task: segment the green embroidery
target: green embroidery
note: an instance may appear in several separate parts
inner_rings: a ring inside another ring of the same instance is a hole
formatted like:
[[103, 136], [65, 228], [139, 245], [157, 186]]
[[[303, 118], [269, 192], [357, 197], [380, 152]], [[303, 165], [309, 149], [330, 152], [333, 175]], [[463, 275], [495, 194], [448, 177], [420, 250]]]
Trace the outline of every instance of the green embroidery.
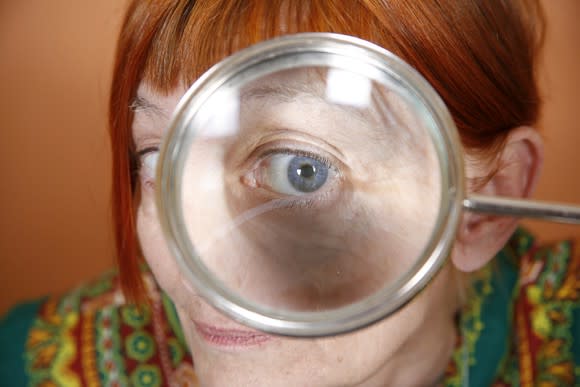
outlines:
[[128, 384], [125, 374], [126, 374], [125, 363], [122, 356], [120, 330], [120, 323], [118, 313], [118, 308], [113, 306], [108, 306], [98, 311], [95, 318], [95, 335], [97, 362], [97, 368], [104, 385], [112, 385], [116, 383], [124, 386]]
[[461, 313], [459, 328], [462, 344], [454, 351], [452, 361], [456, 367], [455, 374], [449, 377], [445, 381], [445, 385], [449, 387], [459, 387], [465, 385], [465, 379], [469, 377], [469, 373], [465, 374], [466, 369], [476, 365], [475, 351], [476, 345], [483, 330], [484, 326], [481, 313], [483, 304], [485, 299], [492, 291], [491, 285], [492, 273], [490, 267], [486, 267], [477, 274], [477, 279], [474, 283], [467, 303]]
[[45, 380], [52, 380], [52, 371], [55, 358], [63, 344], [62, 337], [62, 332], [65, 327], [62, 323], [63, 316], [57, 312], [57, 305], [55, 300], [49, 300], [41, 307], [40, 316], [34, 322], [31, 329], [26, 346], [27, 350], [25, 354], [25, 364], [26, 372], [29, 377], [29, 386], [41, 385]]
[[175, 367], [182, 362], [184, 355], [184, 351], [182, 346], [176, 338], [172, 338], [168, 340], [169, 353], [170, 353], [171, 360], [173, 367]]
[[534, 256], [535, 260], [543, 261], [544, 267], [537, 281], [536, 285], [530, 286], [526, 293], [529, 303], [534, 306], [531, 316], [534, 333], [543, 339], [544, 343], [535, 360], [538, 371], [538, 382], [550, 382], [559, 385], [563, 383], [573, 384], [574, 375], [571, 346], [573, 342], [571, 328], [574, 303], [561, 294], [568, 271], [571, 267], [571, 245], [567, 242], [562, 242], [549, 249], [541, 249]]
[[135, 331], [126, 338], [125, 343], [126, 351], [129, 357], [140, 362], [146, 362], [153, 356], [156, 351], [156, 347], [154, 339], [150, 335], [144, 331]]
[[131, 376], [131, 385], [135, 387], [156, 387], [161, 386], [161, 375], [160, 371], [157, 366], [151, 365], [139, 365], [134, 371]]
[[112, 270], [103, 275], [96, 281], [94, 281], [86, 285], [81, 288], [83, 297], [95, 298], [104, 294], [110, 292], [114, 289], [114, 282], [117, 272]]
[[121, 308], [121, 315], [124, 323], [136, 329], [142, 328], [151, 322], [151, 313], [149, 308], [134, 306], [136, 305], [129, 305]]
[[189, 348], [186, 343], [186, 342], [179, 320], [176, 310], [174, 305], [166, 294], [162, 291], [162, 301], [166, 317], [171, 328], [174, 334], [179, 341], [182, 347], [188, 350]]
[[[123, 300], [117, 277], [110, 273], [99, 280], [78, 288], [61, 298], [50, 298], [40, 306], [29, 331], [25, 349], [25, 372], [30, 386], [73, 387], [83, 384], [98, 386], [158, 386], [168, 384], [170, 380], [163, 379], [164, 375], [173, 378], [195, 377], [190, 356], [178, 338], [183, 337], [177, 316], [169, 299], [160, 293], [155, 293], [155, 297], [163, 297], [164, 307], [153, 310], [147, 305], [138, 307], [121, 304]], [[159, 288], [155, 287], [150, 291], [159, 292]]]

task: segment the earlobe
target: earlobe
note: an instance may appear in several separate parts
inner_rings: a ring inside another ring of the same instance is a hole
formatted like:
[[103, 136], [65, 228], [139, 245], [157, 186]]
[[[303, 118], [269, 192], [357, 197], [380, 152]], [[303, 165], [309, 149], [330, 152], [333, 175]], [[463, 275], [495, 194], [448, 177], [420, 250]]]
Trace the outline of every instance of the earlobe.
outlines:
[[[519, 127], [512, 130], [508, 136], [503, 149], [497, 159], [497, 170], [486, 182], [483, 186], [478, 188], [477, 193], [495, 196], [521, 198], [526, 198], [530, 196], [535, 188], [543, 162], [543, 142], [537, 131], [529, 127]], [[459, 270], [468, 272], [479, 269], [492, 259], [505, 244], [517, 227], [518, 219], [509, 217], [465, 212], [458, 231], [456, 244], [452, 253], [452, 261]], [[468, 170], [466, 175], [475, 176], [479, 174]]]

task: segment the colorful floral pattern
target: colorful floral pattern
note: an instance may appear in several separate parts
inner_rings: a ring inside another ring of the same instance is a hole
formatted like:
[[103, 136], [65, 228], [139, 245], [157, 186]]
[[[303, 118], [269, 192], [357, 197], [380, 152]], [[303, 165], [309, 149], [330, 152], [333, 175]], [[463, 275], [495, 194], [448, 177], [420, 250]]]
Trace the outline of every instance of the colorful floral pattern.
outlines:
[[[521, 229], [514, 234], [509, 243], [498, 255], [494, 263], [483, 269], [474, 285], [474, 291], [462, 314], [460, 329], [461, 334], [444, 385], [449, 386], [523, 386], [557, 387], [568, 386], [580, 386], [580, 345], [573, 340], [580, 340], [580, 255], [573, 255], [571, 242], [562, 242], [549, 247], [538, 247], [529, 233]], [[485, 374], [480, 371], [487, 367]]]
[[[580, 386], [580, 341], [580, 316], [580, 256], [574, 256], [571, 242], [563, 242], [547, 248], [537, 247], [531, 235], [519, 229], [493, 262], [476, 275], [472, 291], [458, 321], [458, 334], [457, 346], [442, 386], [534, 386], [547, 387]], [[30, 386], [54, 387], [61, 386], [198, 386], [192, 362], [172, 303], [158, 288], [149, 272], [143, 271], [152, 305], [140, 308], [125, 304], [116, 275], [112, 273], [91, 284], [81, 287], [61, 298], [53, 298], [43, 302], [28, 334], [25, 353], [25, 368]]]
[[33, 323], [26, 345], [26, 368], [30, 386], [119, 386], [151, 387], [164, 386], [196, 386], [192, 362], [181, 333], [175, 331], [177, 318], [172, 304], [158, 289], [149, 273], [144, 273], [151, 301], [151, 307], [137, 307], [125, 304], [118, 282], [118, 277], [111, 274], [92, 284], [82, 287], [60, 299], [50, 299], [41, 306], [38, 317]]

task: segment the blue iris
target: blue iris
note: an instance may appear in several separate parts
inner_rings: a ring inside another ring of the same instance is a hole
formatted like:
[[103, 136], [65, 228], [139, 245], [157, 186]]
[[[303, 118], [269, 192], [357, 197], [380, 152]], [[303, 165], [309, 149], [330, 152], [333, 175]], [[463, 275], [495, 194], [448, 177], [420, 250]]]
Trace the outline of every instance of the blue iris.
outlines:
[[289, 161], [287, 172], [288, 179], [291, 185], [298, 191], [306, 193], [317, 191], [326, 181], [328, 176], [328, 167], [322, 162], [313, 158], [304, 156], [295, 156]]

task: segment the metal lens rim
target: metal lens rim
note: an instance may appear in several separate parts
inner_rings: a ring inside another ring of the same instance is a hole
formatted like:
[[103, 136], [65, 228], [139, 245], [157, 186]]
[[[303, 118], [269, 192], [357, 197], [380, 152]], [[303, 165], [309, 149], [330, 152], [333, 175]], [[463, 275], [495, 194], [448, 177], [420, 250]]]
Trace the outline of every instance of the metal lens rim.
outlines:
[[[464, 193], [463, 157], [456, 127], [444, 103], [427, 81], [409, 65], [385, 49], [355, 37], [330, 33], [306, 33], [286, 36], [263, 42], [238, 52], [212, 67], [194, 83], [182, 98], [176, 109], [161, 151], [157, 174], [156, 201], [160, 223], [171, 253], [183, 274], [207, 302], [236, 321], [262, 331], [286, 336], [317, 337], [346, 333], [372, 324], [396, 312], [422, 290], [441, 268], [451, 250], [459, 220]], [[181, 177], [188, 148], [195, 135], [189, 128], [189, 124], [203, 105], [218, 89], [237, 77], [240, 83], [251, 73], [255, 77], [260, 64], [279, 64], [270, 73], [301, 64], [294, 59], [309, 56], [318, 66], [328, 66], [330, 57], [336, 56], [372, 66], [400, 82], [419, 105], [423, 105], [432, 121], [429, 126], [440, 164], [441, 182], [441, 206], [435, 228], [420, 260], [402, 278], [394, 289], [390, 286], [354, 304], [330, 311], [316, 312], [281, 311], [250, 302], [222, 285], [197, 256], [186, 231], [181, 209]]]

